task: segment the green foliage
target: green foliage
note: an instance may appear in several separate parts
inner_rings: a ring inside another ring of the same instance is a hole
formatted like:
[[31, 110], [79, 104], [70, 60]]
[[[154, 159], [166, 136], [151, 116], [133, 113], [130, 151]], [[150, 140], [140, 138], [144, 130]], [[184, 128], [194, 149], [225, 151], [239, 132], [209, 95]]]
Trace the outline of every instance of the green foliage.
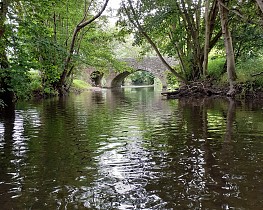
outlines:
[[211, 78], [218, 79], [222, 76], [224, 69], [223, 70], [224, 66], [225, 62], [226, 62], [226, 58], [221, 56], [213, 56], [209, 59], [208, 64], [208, 74]]
[[4, 78], [4, 83], [7, 84], [8, 84], [8, 91], [13, 91], [15, 94], [17, 99], [25, 99], [29, 98], [30, 94], [30, 89], [29, 87], [30, 81], [28, 73], [24, 69], [24, 68], [17, 66], [13, 66], [13, 68], [11, 67], [0, 72], [0, 78]]
[[[10, 90], [14, 91], [17, 98], [28, 98], [30, 91], [46, 94], [55, 94], [54, 88], [58, 86], [64, 68], [67, 56], [72, 53], [67, 73], [67, 80], [64, 84], [70, 84], [74, 75], [81, 75], [81, 71], [90, 65], [100, 71], [105, 72], [109, 69], [115, 69], [119, 71], [128, 70], [123, 62], [116, 60], [116, 57], [139, 57], [150, 51], [149, 46], [125, 15], [123, 8], [119, 10], [120, 17], [119, 24], [120, 28], [113, 30], [107, 30], [105, 16], [82, 29], [77, 35], [73, 52], [69, 51], [73, 33], [76, 27], [84, 17], [84, 11], [88, 8], [85, 18], [91, 17], [101, 6], [101, 1], [41, 0], [23, 0], [19, 1], [8, 1], [8, 8], [5, 12], [1, 11], [0, 28], [4, 33], [0, 38], [0, 67], [4, 69], [0, 74], [0, 81], [7, 84]], [[204, 1], [139, 0], [134, 4], [135, 10], [133, 17], [142, 23], [143, 29], [155, 43], [161, 53], [178, 59], [179, 53], [185, 68], [183, 71], [176, 69], [190, 80], [197, 78], [201, 73], [203, 53], [205, 28], [204, 11]], [[230, 9], [229, 20], [236, 57], [239, 62], [237, 66], [239, 81], [252, 80], [258, 84], [262, 84], [262, 76], [250, 78], [250, 74], [260, 72], [259, 66], [262, 64], [258, 56], [263, 47], [262, 36], [263, 28], [259, 26], [260, 16], [254, 2], [248, 1], [232, 1], [227, 5]], [[223, 74], [222, 70], [225, 58], [219, 57], [209, 60], [208, 72], [211, 77], [218, 78]], [[134, 32], [135, 41], [131, 47], [120, 50], [116, 50], [120, 45], [113, 39], [123, 40], [124, 35], [130, 34]], [[219, 18], [216, 18], [212, 25], [214, 26], [211, 36], [214, 37], [220, 30]], [[240, 17], [233, 11], [234, 6], [244, 17], [240, 22]], [[222, 50], [224, 46], [222, 40], [217, 43], [217, 49]], [[173, 84], [177, 83], [173, 77], [168, 75], [169, 82]], [[33, 76], [31, 70], [39, 73]], [[127, 1], [122, 2], [128, 6]], [[247, 59], [253, 59], [249, 63]], [[254, 66], [255, 62], [260, 64]], [[138, 83], [138, 79], [133, 79]], [[145, 82], [143, 78], [141, 82]]]
[[238, 6], [234, 3], [235, 8], [243, 15], [242, 19], [234, 13], [230, 13], [232, 17], [230, 19], [231, 32], [233, 41], [233, 45], [235, 53], [235, 57], [236, 61], [244, 60], [258, 56], [263, 47], [263, 43], [262, 41], [263, 37], [263, 33], [262, 20], [260, 20], [260, 16], [257, 12], [258, 6], [254, 2], [250, 1], [243, 1], [241, 5], [238, 2]]
[[135, 85], [153, 85], [154, 83], [154, 75], [153, 75], [150, 73], [146, 71], [137, 71], [133, 73], [126, 78], [129, 79], [130, 79], [132, 84]]
[[171, 72], [167, 71], [166, 73], [166, 77], [168, 82], [168, 88], [175, 89], [173, 88], [177, 88], [179, 87], [179, 83], [177, 77], [176, 79], [175, 74], [174, 76]]
[[57, 95], [57, 93], [54, 89], [50, 84], [48, 84], [42, 85], [44, 84], [43, 79], [41, 76], [39, 71], [32, 71], [32, 70], [28, 73], [30, 73], [30, 78], [29, 89], [32, 94], [30, 95], [41, 96], [52, 96]]
[[[236, 83], [244, 85], [243, 86], [244, 91], [246, 90], [251, 91], [254, 89], [263, 87], [263, 59], [260, 57], [254, 57], [256, 58], [247, 59], [243, 61], [241, 61], [236, 64], [236, 68], [237, 78]], [[211, 71], [209, 75], [215, 76], [213, 78], [217, 81], [219, 85], [226, 85], [227, 77], [226, 73], [224, 73], [217, 67], [225, 65], [224, 64], [224, 60], [223, 58], [219, 58], [214, 60], [210, 63], [210, 65], [216, 67], [214, 68], [210, 68], [209, 71]]]
[[[77, 34], [74, 47], [73, 52], [69, 51], [74, 30], [84, 17], [88, 19], [94, 15], [93, 12], [101, 8], [101, 1], [72, 1], [64, 0], [60, 1], [56, 0], [45, 0], [41, 1], [33, 0], [24, 0], [20, 1], [11, 1], [7, 16], [10, 21], [6, 21], [5, 29], [5, 43], [0, 42], [2, 51], [7, 53], [9, 59], [7, 64], [10, 68], [6, 69], [8, 78], [4, 75], [0, 75], [16, 94], [18, 98], [31, 95], [27, 92], [31, 91], [43, 94], [54, 94], [63, 72], [68, 54], [73, 54], [69, 62], [68, 70], [66, 75], [67, 79], [64, 84], [71, 84], [72, 74], [82, 74], [77, 72], [85, 68], [78, 68], [83, 65], [96, 67], [100, 70], [108, 69], [114, 66], [120, 68], [123, 66], [120, 62], [116, 61], [113, 51], [113, 47], [111, 44], [114, 31], [105, 30], [105, 18], [98, 22], [94, 22], [86, 27]], [[32, 70], [38, 72], [38, 76], [33, 76], [27, 72]], [[1, 22], [0, 26], [1, 28], [4, 22]], [[87, 13], [84, 14], [85, 8]]]
[[[180, 55], [181, 66], [184, 71], [179, 71], [182, 77], [192, 80], [198, 79], [201, 75], [202, 71], [204, 40], [205, 29], [204, 25], [205, 21], [203, 17], [204, 3], [203, 1], [182, 1], [162, 0], [158, 1], [154, 0], [140, 0], [133, 4], [133, 6], [135, 13], [133, 13], [130, 5], [126, 0], [122, 2], [127, 6], [120, 8], [120, 17], [119, 26], [122, 27], [122, 31], [126, 29], [135, 32], [135, 44], [141, 46], [145, 46], [149, 39], [145, 40], [141, 34], [147, 34], [162, 54], [178, 59], [178, 55]], [[211, 28], [211, 35], [214, 36], [220, 31], [220, 25], [217, 19], [211, 24], [216, 27]], [[142, 30], [139, 30], [140, 27], [136, 27], [135, 20], [141, 23]], [[132, 18], [127, 18], [128, 14]], [[144, 33], [141, 32], [143, 29]]]
[[263, 71], [263, 58], [261, 57], [257, 58], [249, 59], [247, 60], [242, 62], [242, 61], [237, 64], [237, 69], [238, 81], [243, 83], [248, 82], [252, 83], [256, 86], [263, 86], [263, 74], [261, 74]]
[[[221, 33], [221, 25], [216, 1], [196, 1], [150, 0], [139, 0], [135, 1], [122, 1], [124, 6], [119, 10], [120, 18], [118, 23], [121, 28], [121, 33], [127, 29], [127, 35], [134, 31], [135, 35], [134, 45], [144, 46], [148, 39], [144, 39], [146, 33], [155, 44], [163, 55], [168, 55], [177, 59], [180, 54], [180, 60], [182, 69], [181, 73], [189, 80], [194, 80], [199, 79], [203, 72], [204, 46], [206, 27], [210, 29], [211, 40], [209, 40], [209, 50], [211, 50], [216, 46], [221, 52], [224, 48], [223, 39], [220, 39]], [[232, 37], [236, 61], [238, 61], [257, 56], [263, 47], [262, 37], [263, 31], [261, 14], [257, 4], [252, 1], [230, 1], [226, 3], [229, 9], [228, 20]], [[215, 61], [210, 61], [208, 74], [214, 78], [218, 78], [223, 74], [222, 67], [224, 61], [217, 60]], [[207, 23], [204, 12], [206, 3], [208, 3], [208, 10], [209, 17]]]
[[115, 55], [112, 50], [117, 46], [113, 46], [112, 43], [113, 39], [114, 31], [106, 31], [101, 28], [99, 26], [91, 28], [85, 32], [85, 37], [83, 37], [82, 43], [80, 47], [80, 53], [79, 57], [75, 57], [79, 63], [94, 67], [98, 69], [99, 70], [109, 69], [112, 67], [117, 68], [120, 63], [116, 60]]
[[41, 76], [40, 76], [38, 71], [31, 71], [29, 72], [30, 74], [30, 86], [31, 92], [36, 93], [41, 93], [43, 88], [42, 87]]

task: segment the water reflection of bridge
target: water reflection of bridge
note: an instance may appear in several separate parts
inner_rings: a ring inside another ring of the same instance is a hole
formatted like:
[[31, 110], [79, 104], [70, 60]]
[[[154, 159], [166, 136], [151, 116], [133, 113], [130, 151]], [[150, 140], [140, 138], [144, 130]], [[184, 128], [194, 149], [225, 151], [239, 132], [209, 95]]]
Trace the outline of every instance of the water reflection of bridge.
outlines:
[[[151, 73], [152, 74], [161, 81], [163, 88], [167, 88], [167, 72], [166, 74], [167, 69], [158, 57], [146, 57], [140, 60], [133, 58], [124, 58], [120, 60], [123, 61], [127, 64], [128, 67], [132, 69], [132, 71], [128, 70], [122, 71], [123, 72], [119, 72], [112, 70], [111, 70], [107, 73], [103, 73], [97, 74], [96, 78], [91, 79], [91, 75], [95, 73], [93, 72], [99, 72], [94, 68], [90, 68], [86, 70], [87, 74], [89, 75], [88, 82], [91, 84], [108, 88], [119, 87], [120, 87], [125, 78], [136, 71], [146, 71]], [[176, 65], [176, 61], [174, 59], [166, 57], [165, 60], [171, 65]], [[102, 78], [106, 79], [105, 80], [104, 84], [102, 84]]]

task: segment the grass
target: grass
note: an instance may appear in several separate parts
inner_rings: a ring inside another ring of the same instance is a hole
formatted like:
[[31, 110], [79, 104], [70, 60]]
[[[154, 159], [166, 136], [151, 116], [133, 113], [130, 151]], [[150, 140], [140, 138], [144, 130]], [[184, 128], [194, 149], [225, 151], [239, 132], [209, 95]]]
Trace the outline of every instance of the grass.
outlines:
[[80, 90], [78, 91], [86, 90], [92, 86], [86, 82], [82, 80], [76, 79], [74, 79], [72, 85], [72, 87], [70, 87], [74, 90]]

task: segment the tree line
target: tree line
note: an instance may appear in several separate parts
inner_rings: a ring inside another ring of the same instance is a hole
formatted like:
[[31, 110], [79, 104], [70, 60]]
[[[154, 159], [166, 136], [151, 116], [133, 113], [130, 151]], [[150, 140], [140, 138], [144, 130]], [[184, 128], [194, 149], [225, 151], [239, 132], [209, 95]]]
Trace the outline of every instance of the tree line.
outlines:
[[106, 8], [109, 0], [94, 1], [50, 0], [45, 0], [41, 1], [35, 0], [0, 0], [0, 7], [0, 90], [4, 96], [12, 96], [12, 94], [20, 95], [27, 91], [30, 74], [27, 72], [36, 71], [41, 77], [41, 82], [44, 88], [56, 91], [62, 95], [68, 90], [72, 82], [73, 75], [84, 65], [95, 66], [99, 68], [105, 68], [109, 65], [113, 65], [115, 60], [110, 44], [113, 37], [112, 33], [106, 30], [107, 19], [102, 14]]
[[[29, 72], [36, 71], [40, 74], [42, 86], [48, 90], [53, 90], [62, 95], [68, 91], [75, 74], [86, 66], [92, 66], [102, 70], [119, 65], [114, 52], [113, 40], [122, 38], [128, 34], [134, 33], [134, 44], [141, 46], [146, 52], [151, 47], [159, 57], [170, 72], [176, 76], [178, 80], [187, 83], [201, 79], [205, 79], [208, 75], [208, 55], [213, 50], [224, 50], [226, 56], [225, 71], [227, 72], [230, 89], [229, 94], [234, 94], [234, 83], [236, 76], [235, 63], [240, 60], [262, 54], [263, 6], [262, 0], [231, 1], [222, 0], [123, 0], [118, 11], [119, 18], [116, 29], [118, 33], [108, 30], [108, 22], [105, 13], [109, 0], [84, 0], [80, 1], [64, 0], [0, 0], [0, 96], [4, 98], [22, 95], [29, 90], [28, 84], [30, 80]], [[163, 59], [164, 55], [174, 57], [180, 61], [180, 68], [171, 66]]]

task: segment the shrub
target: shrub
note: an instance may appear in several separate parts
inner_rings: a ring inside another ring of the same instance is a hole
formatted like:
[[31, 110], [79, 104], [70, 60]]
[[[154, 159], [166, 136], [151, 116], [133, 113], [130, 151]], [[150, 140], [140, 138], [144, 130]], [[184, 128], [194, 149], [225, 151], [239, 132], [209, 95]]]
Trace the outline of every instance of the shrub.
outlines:
[[40, 76], [38, 71], [32, 71], [28, 72], [30, 73], [30, 88], [31, 92], [42, 92], [43, 89], [41, 81], [41, 76]]
[[214, 56], [209, 59], [208, 66], [208, 75], [213, 78], [215, 79], [219, 79], [222, 75], [224, 72], [222, 71], [224, 71], [225, 57], [221, 57], [217, 56], [219, 57]]
[[237, 81], [240, 82], [252, 82], [257, 86], [263, 86], [263, 73], [261, 74], [259, 73], [263, 72], [263, 58], [255, 58], [251, 59], [239, 62], [236, 66], [236, 68], [238, 79]]

